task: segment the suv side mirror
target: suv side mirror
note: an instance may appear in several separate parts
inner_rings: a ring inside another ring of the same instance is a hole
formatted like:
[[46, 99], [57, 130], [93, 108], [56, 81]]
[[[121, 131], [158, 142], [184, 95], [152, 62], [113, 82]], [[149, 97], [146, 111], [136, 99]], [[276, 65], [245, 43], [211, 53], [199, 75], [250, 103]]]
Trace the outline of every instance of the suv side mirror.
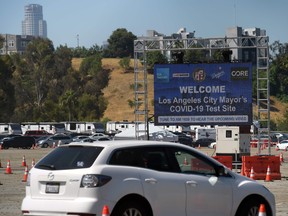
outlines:
[[225, 176], [227, 174], [225, 168], [222, 166], [218, 166], [216, 170], [218, 176]]

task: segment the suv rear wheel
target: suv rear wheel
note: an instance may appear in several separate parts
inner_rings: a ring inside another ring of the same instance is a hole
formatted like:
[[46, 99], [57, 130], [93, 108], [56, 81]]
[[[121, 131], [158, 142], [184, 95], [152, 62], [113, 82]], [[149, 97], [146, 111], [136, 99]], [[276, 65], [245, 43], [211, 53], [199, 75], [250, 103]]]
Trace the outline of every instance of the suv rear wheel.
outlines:
[[125, 202], [116, 207], [111, 216], [151, 216], [153, 215], [149, 215], [146, 209], [145, 210], [145, 205], [141, 204], [143, 203], [138, 203], [131, 201], [127, 202]]

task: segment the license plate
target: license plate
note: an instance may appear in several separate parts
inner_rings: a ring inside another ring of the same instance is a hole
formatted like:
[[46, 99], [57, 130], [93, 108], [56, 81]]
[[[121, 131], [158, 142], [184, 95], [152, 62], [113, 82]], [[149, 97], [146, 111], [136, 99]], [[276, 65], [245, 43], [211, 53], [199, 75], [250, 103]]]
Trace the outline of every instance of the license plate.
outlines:
[[54, 183], [48, 182], [50, 183], [46, 183], [46, 188], [45, 192], [48, 193], [58, 194], [59, 193], [60, 183], [52, 182]]

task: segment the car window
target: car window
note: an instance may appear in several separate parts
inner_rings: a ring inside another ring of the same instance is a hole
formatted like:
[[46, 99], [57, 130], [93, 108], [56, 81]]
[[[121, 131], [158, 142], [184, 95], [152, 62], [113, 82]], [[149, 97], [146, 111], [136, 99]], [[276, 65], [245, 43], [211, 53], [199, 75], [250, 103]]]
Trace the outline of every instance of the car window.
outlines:
[[188, 173], [208, 175], [216, 175], [216, 171], [214, 167], [206, 160], [200, 156], [192, 152], [189, 152], [182, 149], [173, 149], [171, 155], [172, 158], [174, 156], [182, 173]]
[[165, 150], [165, 148], [155, 147], [141, 147], [139, 148], [133, 148], [121, 149], [114, 152], [109, 162], [109, 164], [114, 165], [119, 165], [130, 166], [141, 167], [159, 171], [171, 172], [175, 171], [169, 162]]
[[103, 149], [102, 147], [92, 147], [72, 146], [66, 146], [62, 147], [58, 147], [47, 156], [37, 163], [35, 167], [39, 169], [57, 170], [78, 169], [91, 167], [94, 162], [100, 153]]

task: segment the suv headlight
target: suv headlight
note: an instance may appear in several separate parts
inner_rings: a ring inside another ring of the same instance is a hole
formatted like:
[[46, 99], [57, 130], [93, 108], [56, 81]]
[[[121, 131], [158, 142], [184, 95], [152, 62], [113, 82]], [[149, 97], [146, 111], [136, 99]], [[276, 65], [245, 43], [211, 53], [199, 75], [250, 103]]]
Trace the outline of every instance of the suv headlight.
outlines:
[[109, 176], [93, 174], [87, 174], [83, 176], [81, 181], [81, 185], [80, 187], [90, 188], [95, 187], [100, 187], [104, 185], [109, 182], [112, 178]]

